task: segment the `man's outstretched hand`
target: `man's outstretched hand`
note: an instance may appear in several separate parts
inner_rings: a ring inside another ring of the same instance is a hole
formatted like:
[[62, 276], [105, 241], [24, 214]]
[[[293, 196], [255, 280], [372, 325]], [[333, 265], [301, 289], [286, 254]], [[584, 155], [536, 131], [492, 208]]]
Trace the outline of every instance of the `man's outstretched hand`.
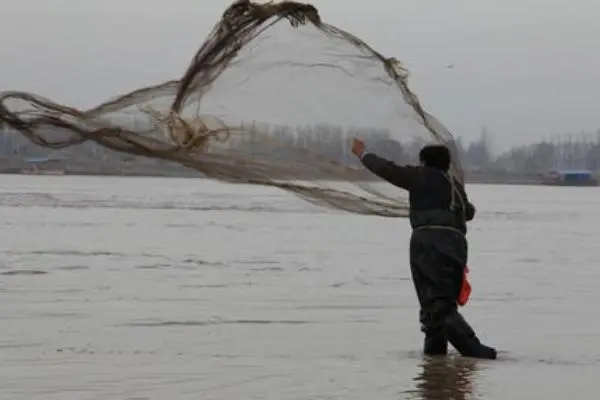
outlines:
[[360, 158], [363, 154], [365, 150], [365, 146], [363, 142], [361, 140], [354, 138], [352, 141], [351, 150], [353, 154]]

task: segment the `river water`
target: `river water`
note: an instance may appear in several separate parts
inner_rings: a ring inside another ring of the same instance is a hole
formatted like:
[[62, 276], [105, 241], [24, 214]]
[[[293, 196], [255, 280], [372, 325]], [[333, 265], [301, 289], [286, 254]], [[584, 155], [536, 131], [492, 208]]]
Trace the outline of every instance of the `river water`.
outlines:
[[416, 298], [409, 276], [407, 247], [410, 232], [406, 220], [351, 215], [319, 209], [276, 189], [228, 185], [196, 179], [0, 176], [0, 359], [0, 400], [178, 399], [226, 400], [391, 399], [597, 399], [600, 391], [600, 191], [596, 188], [565, 188], [469, 185], [470, 195], [479, 212], [470, 229], [472, 299], [463, 312], [484, 341], [502, 351], [497, 361], [474, 361], [455, 356], [429, 360], [422, 357]]

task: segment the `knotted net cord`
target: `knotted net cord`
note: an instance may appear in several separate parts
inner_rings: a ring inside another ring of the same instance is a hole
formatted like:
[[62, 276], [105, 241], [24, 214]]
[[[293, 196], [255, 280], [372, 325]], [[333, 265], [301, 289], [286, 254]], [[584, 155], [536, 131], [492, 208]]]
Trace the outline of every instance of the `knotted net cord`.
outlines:
[[[296, 127], [292, 136], [278, 135], [247, 120], [255, 118], [288, 127], [328, 118], [342, 124], [343, 120], [354, 118], [362, 113], [365, 119], [383, 109], [373, 120], [387, 120], [379, 126], [388, 129], [387, 143], [396, 142], [406, 147], [404, 140], [411, 136], [423, 142], [445, 143], [454, 151], [452, 135], [442, 124], [424, 110], [407, 84], [408, 72], [396, 58], [386, 58], [357, 37], [322, 21], [317, 9], [313, 5], [291, 1], [261, 4], [245, 0], [239, 0], [229, 6], [192, 59], [187, 69], [179, 79], [136, 90], [85, 110], [58, 104], [37, 94], [19, 91], [0, 92], [0, 124], [23, 135], [34, 144], [51, 149], [62, 149], [88, 142], [119, 152], [171, 161], [196, 170], [206, 177], [228, 182], [272, 186], [291, 192], [315, 204], [356, 213], [396, 217], [406, 216], [408, 209], [405, 193], [389, 191], [367, 181], [371, 176], [344, 150], [342, 155], [323, 150], [330, 145], [327, 139], [317, 139]], [[349, 147], [352, 133], [362, 135], [369, 146], [369, 133], [346, 125], [343, 135], [343, 145]], [[309, 85], [303, 79], [316, 78], [326, 73], [331, 74], [317, 85], [321, 94], [302, 93]], [[451, 176], [462, 182], [463, 176], [458, 155], [454, 154]], [[143, 127], [133, 127], [127, 117], [135, 114], [150, 121]], [[350, 90], [361, 81], [366, 90], [342, 93], [345, 86]], [[268, 104], [262, 109], [249, 110], [258, 104]], [[380, 98], [384, 98], [383, 106], [372, 105]], [[281, 74], [263, 72], [277, 69]], [[355, 100], [351, 107], [343, 104]], [[286, 91], [284, 85], [295, 85]]]

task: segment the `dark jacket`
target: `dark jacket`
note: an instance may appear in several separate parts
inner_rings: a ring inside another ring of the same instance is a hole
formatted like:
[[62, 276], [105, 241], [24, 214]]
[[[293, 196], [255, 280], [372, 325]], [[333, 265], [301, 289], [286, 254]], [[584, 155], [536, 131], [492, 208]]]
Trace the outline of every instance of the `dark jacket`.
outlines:
[[410, 222], [413, 229], [430, 226], [442, 226], [457, 229], [465, 235], [467, 231], [466, 222], [474, 218], [475, 208], [468, 198], [463, 185], [442, 171], [434, 168], [423, 166], [400, 166], [390, 161], [371, 153], [366, 153], [362, 158], [362, 164], [373, 173], [388, 182], [409, 192], [410, 216]]

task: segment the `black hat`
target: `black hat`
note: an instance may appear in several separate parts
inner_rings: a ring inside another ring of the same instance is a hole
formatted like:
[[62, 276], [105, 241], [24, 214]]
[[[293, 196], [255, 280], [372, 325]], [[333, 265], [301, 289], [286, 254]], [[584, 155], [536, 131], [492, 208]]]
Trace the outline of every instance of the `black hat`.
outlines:
[[451, 158], [450, 150], [446, 146], [442, 145], [428, 145], [423, 147], [419, 154], [419, 158], [420, 162], [426, 166], [431, 167], [447, 172], [450, 168]]

